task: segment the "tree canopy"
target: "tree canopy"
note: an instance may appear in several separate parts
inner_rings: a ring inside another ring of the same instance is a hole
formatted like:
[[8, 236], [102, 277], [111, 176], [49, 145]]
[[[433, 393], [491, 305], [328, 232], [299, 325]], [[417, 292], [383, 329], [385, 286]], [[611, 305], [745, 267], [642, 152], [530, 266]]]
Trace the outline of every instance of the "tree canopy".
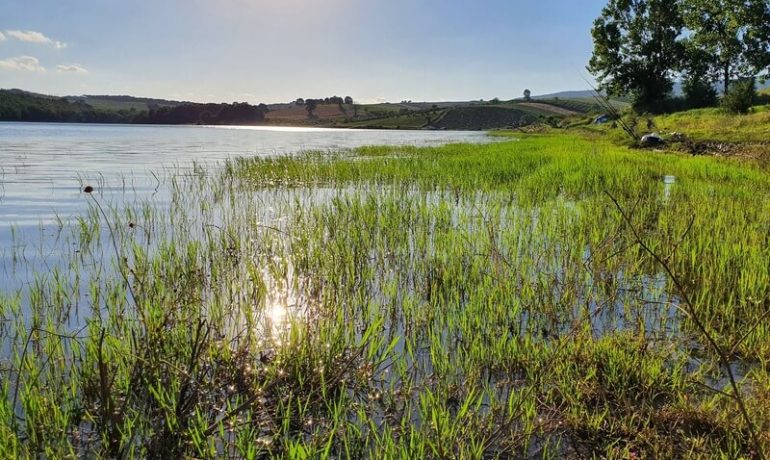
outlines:
[[725, 93], [729, 93], [730, 81], [756, 76], [765, 70], [770, 64], [770, 4], [765, 0], [681, 0], [680, 8], [686, 28], [689, 33], [685, 40], [690, 47], [700, 52], [696, 58], [702, 62], [706, 74], [711, 81], [721, 79]]
[[726, 93], [730, 91], [731, 82], [765, 75], [770, 64], [770, 3], [766, 0], [610, 0], [593, 24], [594, 51], [587, 69], [597, 78], [601, 89], [614, 96], [632, 96], [635, 110], [655, 112], [662, 110], [664, 101], [673, 88], [673, 82], [678, 79], [683, 81], [685, 92], [695, 105], [709, 105], [716, 99], [714, 84], [720, 80]]
[[589, 71], [597, 76], [601, 88], [611, 95], [630, 95], [633, 99], [635, 109], [639, 111], [658, 111], [661, 99], [672, 90], [675, 71], [679, 67], [683, 53], [683, 44], [678, 40], [683, 30], [683, 23], [677, 7], [672, 7], [670, 0], [610, 0], [594, 23], [592, 31], [594, 42], [594, 52], [588, 67]]

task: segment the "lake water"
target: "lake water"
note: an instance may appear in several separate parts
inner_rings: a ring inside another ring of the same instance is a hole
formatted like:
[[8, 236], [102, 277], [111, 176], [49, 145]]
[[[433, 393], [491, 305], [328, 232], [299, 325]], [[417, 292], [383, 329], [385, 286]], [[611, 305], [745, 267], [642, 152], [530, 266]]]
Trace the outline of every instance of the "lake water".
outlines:
[[[334, 151], [368, 145], [438, 145], [457, 142], [487, 143], [492, 139], [484, 132], [364, 130], [268, 127], [146, 126], [79, 124], [16, 123], [0, 123], [0, 290], [8, 286], [8, 268], [14, 249], [24, 245], [34, 245], [56, 234], [57, 227], [84, 213], [90, 206], [81, 188], [86, 184], [96, 186], [100, 202], [118, 204], [152, 197], [161, 205], [167, 195], [164, 190], [169, 175], [189, 174], [196, 164], [210, 170], [227, 159], [245, 156], [270, 156], [292, 154], [310, 150]], [[39, 269], [45, 260], [26, 265], [28, 269]]]
[[80, 191], [84, 183], [101, 184], [100, 191], [103, 195], [129, 189], [133, 194], [143, 195], [154, 192], [158, 184], [155, 175], [163, 175], [165, 170], [172, 167], [177, 172], [189, 169], [196, 163], [206, 165], [241, 156], [271, 156], [311, 150], [337, 150], [369, 145], [436, 145], [455, 142], [484, 142], [490, 139], [484, 132], [356, 130], [303, 128], [97, 125], [88, 124], [0, 123], [0, 228], [14, 224], [23, 227], [56, 220], [57, 216], [64, 218], [82, 211], [84, 199]]

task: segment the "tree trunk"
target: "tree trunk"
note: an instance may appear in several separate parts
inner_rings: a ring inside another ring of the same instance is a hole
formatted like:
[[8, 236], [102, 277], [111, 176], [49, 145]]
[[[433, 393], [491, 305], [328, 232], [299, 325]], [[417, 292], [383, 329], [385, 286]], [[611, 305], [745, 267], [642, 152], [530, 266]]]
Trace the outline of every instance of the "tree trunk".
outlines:
[[728, 62], [724, 67], [724, 95], [728, 95], [729, 93], [730, 79], [730, 65]]

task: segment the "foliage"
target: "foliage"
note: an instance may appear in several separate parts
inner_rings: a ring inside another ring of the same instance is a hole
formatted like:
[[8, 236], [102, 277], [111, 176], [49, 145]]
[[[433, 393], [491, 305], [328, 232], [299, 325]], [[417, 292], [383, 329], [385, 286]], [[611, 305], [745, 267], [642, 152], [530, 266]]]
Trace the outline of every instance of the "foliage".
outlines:
[[722, 100], [722, 106], [729, 111], [733, 113], [744, 114], [748, 113], [754, 104], [757, 96], [754, 78], [748, 78], [742, 80], [735, 84], [733, 89], [729, 94], [725, 94]]
[[686, 40], [689, 46], [696, 48], [698, 52], [691, 55], [690, 63], [697, 62], [705, 81], [709, 83], [721, 78], [725, 94], [729, 94], [731, 81], [754, 76], [766, 70], [770, 61], [770, 3], [765, 0], [680, 0], [679, 3], [688, 33]]
[[683, 91], [685, 95], [687, 108], [697, 108], [710, 107], [715, 105], [717, 101], [717, 92], [714, 86], [713, 79], [709, 77], [709, 61], [710, 57], [706, 51], [698, 46], [693, 42], [689, 40], [685, 42], [685, 58], [683, 64]]
[[683, 48], [678, 39], [683, 29], [682, 19], [677, 8], [672, 6], [670, 0], [610, 0], [594, 23], [592, 31], [594, 50], [588, 68], [590, 72], [597, 76], [601, 89], [614, 96], [632, 95], [634, 109], [641, 112], [658, 112], [662, 110], [661, 102], [671, 91], [674, 72], [681, 60]]
[[160, 107], [139, 115], [132, 120], [134, 123], [153, 124], [251, 124], [263, 121], [266, 113], [266, 107], [255, 106], [245, 103], [235, 103], [231, 104], [184, 104], [172, 107]]
[[614, 95], [631, 94], [634, 100], [634, 108], [639, 112], [660, 112], [683, 105], [676, 101], [667, 104], [666, 99], [672, 87], [671, 82], [674, 77], [681, 77], [686, 97], [685, 107], [696, 108], [715, 105], [717, 99], [714, 83], [721, 80], [725, 94], [730, 92], [732, 82], [738, 79], [757, 77], [767, 71], [770, 64], [770, 4], [765, 0], [610, 0], [595, 23], [592, 33], [594, 40], [594, 52], [588, 68], [598, 79], [602, 88]]
[[100, 111], [81, 101], [70, 102], [63, 98], [38, 95], [16, 90], [0, 90], [0, 121], [72, 122], [99, 122], [112, 123], [129, 122], [134, 114], [128, 111], [120, 112]]
[[314, 114], [315, 109], [316, 110], [318, 103], [316, 100], [312, 99], [306, 99], [305, 102], [305, 110], [307, 111], [308, 115], [309, 118], [313, 118]]

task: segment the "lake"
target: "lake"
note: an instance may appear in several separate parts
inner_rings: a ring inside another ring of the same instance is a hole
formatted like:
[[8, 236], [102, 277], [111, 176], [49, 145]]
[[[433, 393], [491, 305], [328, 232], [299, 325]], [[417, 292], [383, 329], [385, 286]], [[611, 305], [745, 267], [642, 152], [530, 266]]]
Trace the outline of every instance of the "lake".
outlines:
[[[19, 275], [10, 273], [9, 265], [20, 247], [34, 247], [38, 244], [51, 245], [52, 255], [60, 226], [85, 212], [89, 204], [81, 190], [86, 184], [95, 186], [101, 202], [116, 205], [149, 198], [162, 205], [168, 196], [166, 188], [169, 176], [187, 174], [197, 166], [210, 170], [227, 159], [248, 156], [265, 156], [288, 155], [310, 150], [333, 151], [369, 145], [437, 145], [459, 142], [487, 143], [492, 140], [485, 132], [365, 130], [274, 127], [207, 126], [159, 126], [34, 123], [0, 123], [0, 289], [9, 287], [9, 279]], [[41, 269], [47, 261], [37, 257], [37, 263], [26, 263], [27, 270]]]
[[144, 195], [155, 191], [159, 181], [155, 178], [172, 168], [176, 172], [190, 170], [194, 163], [207, 166], [232, 158], [243, 156], [274, 156], [312, 150], [330, 151], [370, 145], [437, 145], [456, 142], [486, 142], [491, 138], [484, 132], [359, 130], [272, 127], [202, 126], [155, 126], [29, 123], [0, 123], [0, 227], [7, 228], [11, 223], [22, 227], [55, 221], [57, 216], [65, 218], [82, 210], [84, 201], [80, 189], [85, 182], [100, 183], [102, 195], [131, 189], [132, 194]]

